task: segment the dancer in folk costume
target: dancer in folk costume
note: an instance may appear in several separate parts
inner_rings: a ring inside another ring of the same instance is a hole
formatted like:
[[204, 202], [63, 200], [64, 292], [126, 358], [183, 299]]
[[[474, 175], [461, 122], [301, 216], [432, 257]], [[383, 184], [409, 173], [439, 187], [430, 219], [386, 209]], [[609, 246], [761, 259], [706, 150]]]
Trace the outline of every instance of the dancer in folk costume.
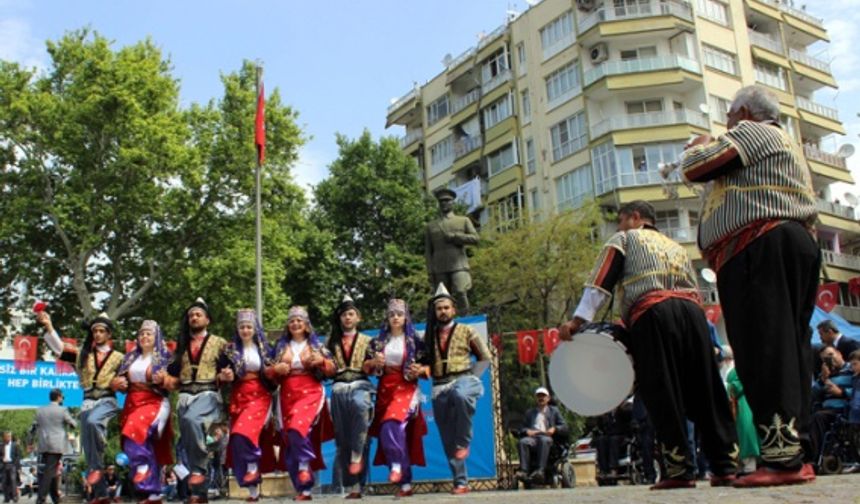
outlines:
[[104, 456], [108, 423], [120, 412], [114, 392], [110, 386], [123, 359], [123, 354], [113, 350], [111, 340], [113, 328], [112, 322], [104, 312], [87, 324], [87, 335], [80, 348], [64, 342], [53, 326], [48, 312], [42, 311], [37, 314], [37, 320], [45, 329], [45, 342], [60, 360], [74, 365], [84, 392], [84, 399], [81, 409], [81, 440], [88, 472], [87, 481], [93, 488], [94, 502], [105, 503], [109, 500], [107, 488], [103, 480]]
[[125, 356], [111, 384], [113, 389], [127, 394], [120, 419], [122, 449], [129, 456], [129, 464], [133, 474], [132, 481], [137, 491], [148, 496], [148, 504], [162, 504], [161, 468], [173, 462], [172, 451], [173, 435], [170, 418], [170, 404], [167, 391], [159, 381], [159, 372], [168, 365], [172, 357], [165, 345], [160, 327], [155, 321], [145, 320], [139, 329], [134, 349]]
[[470, 326], [457, 323], [454, 319], [456, 312], [454, 299], [441, 282], [434, 296], [429, 302], [427, 327], [424, 340], [427, 350], [433, 381], [432, 395], [434, 416], [454, 480], [453, 494], [465, 494], [469, 492], [466, 464], [473, 433], [472, 418], [476, 410], [478, 398], [484, 393], [482, 381], [471, 371], [471, 355], [475, 356], [480, 361], [491, 361], [491, 356], [486, 341]]
[[367, 436], [370, 423], [373, 417], [375, 389], [364, 369], [365, 361], [371, 357], [370, 346], [373, 338], [358, 331], [358, 326], [361, 320], [361, 314], [351, 297], [345, 296], [334, 312], [331, 321], [333, 331], [325, 344], [332, 356], [336, 368], [331, 391], [331, 411], [337, 448], [335, 463], [342, 474], [342, 484], [349, 492], [346, 498], [353, 499], [360, 498], [367, 471], [366, 458], [368, 450]]
[[287, 329], [278, 341], [273, 352], [274, 365], [266, 370], [266, 375], [280, 385], [279, 400], [279, 416], [282, 439], [286, 447], [286, 466], [297, 494], [294, 500], [312, 500], [311, 493], [314, 483], [313, 471], [325, 467], [320, 448], [322, 442], [333, 438], [333, 429], [326, 404], [322, 380], [335, 374], [335, 367], [329, 351], [318, 341], [307, 312], [303, 307], [291, 307], [288, 313]]
[[222, 419], [222, 400], [219, 388], [222, 384], [231, 382], [235, 379], [226, 354], [227, 341], [209, 333], [210, 313], [209, 307], [201, 297], [188, 307], [183, 317], [176, 353], [167, 369], [159, 372], [160, 378], [169, 390], [178, 390], [177, 415], [179, 420], [180, 442], [187, 458], [190, 475], [187, 482], [190, 494], [189, 503], [194, 504], [208, 502], [207, 479], [210, 457], [206, 443], [206, 436], [211, 426]]
[[378, 465], [386, 464], [390, 467], [389, 482], [401, 485], [396, 497], [407, 497], [413, 495], [411, 465], [425, 466], [425, 462], [422, 437], [428, 432], [420, 404], [421, 394], [418, 388], [418, 379], [430, 377], [430, 368], [423, 364], [425, 357], [423, 342], [417, 337], [407, 305], [402, 299], [392, 299], [388, 304], [385, 321], [379, 334], [373, 343], [374, 359], [366, 361], [365, 368], [367, 372], [381, 375], [378, 387], [376, 415], [370, 432], [380, 440], [374, 463]]
[[262, 472], [271, 472], [274, 468], [273, 431], [270, 425], [273, 383], [264, 377], [265, 370], [269, 365], [271, 350], [254, 309], [238, 310], [236, 321], [236, 331], [227, 351], [230, 364], [236, 378], [232, 386], [228, 410], [230, 417], [230, 430], [228, 460], [239, 485], [248, 489], [250, 502], [259, 501]]

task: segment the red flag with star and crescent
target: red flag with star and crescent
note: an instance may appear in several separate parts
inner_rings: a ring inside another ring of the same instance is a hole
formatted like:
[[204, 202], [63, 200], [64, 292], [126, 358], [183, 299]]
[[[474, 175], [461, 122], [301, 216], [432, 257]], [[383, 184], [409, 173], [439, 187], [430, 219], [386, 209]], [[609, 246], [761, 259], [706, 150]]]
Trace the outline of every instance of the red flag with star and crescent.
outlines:
[[558, 328], [551, 328], [543, 330], [543, 339], [544, 351], [545, 355], [550, 356], [558, 346], [560, 342], [559, 332]]
[[839, 293], [839, 286], [838, 282], [832, 282], [830, 283], [826, 283], [819, 286], [816, 301], [816, 305], [826, 312], [830, 313], [837, 304]]
[[255, 122], [255, 143], [257, 150], [257, 157], [258, 165], [263, 165], [265, 157], [265, 145], [266, 141], [265, 134], [265, 103], [264, 86], [261, 80], [259, 88], [259, 93], [257, 99], [257, 104]]
[[517, 342], [519, 363], [525, 365], [534, 363], [538, 354], [540, 331], [534, 330], [529, 331], [521, 331], [517, 332]]
[[703, 306], [707, 320], [713, 324], [717, 324], [722, 314], [721, 305], [707, 305]]
[[14, 350], [14, 361], [15, 369], [20, 370], [29, 370], [34, 368], [37, 354], [38, 342], [38, 338], [34, 336], [27, 336], [19, 335], [14, 338], [13, 346]]

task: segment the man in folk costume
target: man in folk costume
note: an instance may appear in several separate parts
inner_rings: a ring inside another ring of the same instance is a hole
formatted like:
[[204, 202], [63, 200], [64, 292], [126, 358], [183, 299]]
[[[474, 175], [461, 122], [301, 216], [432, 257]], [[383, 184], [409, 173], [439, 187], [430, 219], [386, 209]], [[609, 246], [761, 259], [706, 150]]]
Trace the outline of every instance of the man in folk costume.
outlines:
[[53, 326], [48, 312], [42, 311], [37, 314], [37, 320], [45, 329], [45, 341], [49, 348], [58, 355], [59, 360], [73, 364], [79, 377], [84, 396], [80, 418], [82, 446], [87, 464], [87, 482], [93, 487], [94, 501], [99, 502], [108, 502], [107, 488], [103, 480], [104, 454], [106, 444], [107, 424], [120, 412], [116, 399], [115, 393], [110, 385], [123, 359], [123, 354], [113, 350], [111, 340], [113, 328], [112, 322], [105, 313], [100, 314], [87, 324], [87, 335], [80, 347], [64, 342]]
[[666, 471], [663, 479], [651, 488], [655, 490], [696, 487], [696, 458], [689, 450], [685, 417], [691, 418], [702, 435], [704, 451], [710, 463], [711, 486], [731, 486], [737, 469], [737, 440], [727, 396], [714, 357], [706, 318], [702, 308], [694, 271], [684, 248], [654, 228], [655, 210], [649, 203], [640, 200], [625, 204], [618, 212], [619, 230], [606, 243], [586, 285], [585, 291], [572, 320], [561, 326], [560, 337], [566, 341], [597, 313], [618, 287], [621, 300], [621, 317], [630, 333], [628, 340], [634, 363], [638, 392], [653, 420], [662, 449]]
[[126, 355], [112, 383], [112, 389], [127, 393], [120, 421], [122, 450], [128, 455], [130, 468], [133, 473], [132, 482], [138, 492], [146, 495], [148, 504], [162, 504], [161, 468], [173, 462], [172, 452], [173, 434], [170, 418], [170, 402], [162, 383], [158, 383], [160, 371], [168, 365], [172, 357], [165, 345], [160, 327], [155, 321], [145, 320], [138, 331], [134, 349]]
[[761, 463], [756, 472], [738, 480], [737, 486], [764, 486], [803, 483], [816, 477], [809, 462], [813, 454], [809, 446], [812, 370], [810, 318], [813, 312], [819, 280], [821, 256], [812, 228], [817, 214], [810, 173], [797, 142], [779, 125], [780, 107], [778, 97], [761, 86], [748, 86], [738, 91], [728, 112], [728, 131], [716, 139], [704, 134], [690, 143], [680, 167], [687, 181], [709, 184], [699, 225], [698, 243], [711, 268], [717, 272], [717, 282], [728, 338], [734, 351], [735, 365], [761, 437]]
[[486, 342], [474, 328], [453, 321], [456, 314], [455, 301], [441, 282], [429, 304], [427, 325], [424, 339], [428, 354], [433, 382], [432, 401], [435, 419], [454, 480], [453, 494], [464, 494], [469, 492], [466, 463], [472, 438], [472, 418], [475, 412], [478, 399], [483, 393], [483, 385], [480, 379], [471, 372], [471, 356], [475, 355], [479, 361], [491, 361], [491, 355]]
[[206, 444], [206, 435], [213, 423], [220, 421], [222, 414], [222, 401], [219, 389], [221, 383], [233, 382], [234, 377], [226, 353], [227, 342], [223, 338], [208, 333], [210, 314], [209, 307], [201, 297], [188, 307], [183, 317], [176, 353], [167, 369], [159, 372], [159, 379], [168, 390], [179, 390], [177, 406], [180, 432], [180, 441], [188, 460], [190, 475], [188, 481], [191, 503], [208, 502], [206, 481], [210, 462]]
[[365, 361], [372, 357], [371, 348], [372, 338], [358, 331], [361, 315], [352, 298], [346, 295], [334, 311], [331, 322], [332, 331], [326, 345], [334, 360], [335, 370], [331, 392], [331, 413], [337, 449], [335, 463], [342, 476], [343, 487], [349, 490], [347, 498], [352, 499], [360, 498], [366, 473], [367, 442], [368, 428], [373, 417], [375, 389], [364, 370]]

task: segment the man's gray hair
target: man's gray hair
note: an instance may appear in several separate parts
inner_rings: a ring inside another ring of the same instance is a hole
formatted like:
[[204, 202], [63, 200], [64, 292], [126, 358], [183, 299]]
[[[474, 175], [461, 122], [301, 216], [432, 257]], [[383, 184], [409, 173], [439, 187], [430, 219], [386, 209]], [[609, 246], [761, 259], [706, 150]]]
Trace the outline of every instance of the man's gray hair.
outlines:
[[741, 107], [746, 107], [755, 121], [765, 121], [767, 120], [778, 121], [780, 113], [779, 106], [779, 101], [776, 95], [762, 86], [752, 85], [741, 88], [736, 94], [732, 103], [732, 109], [737, 110]]

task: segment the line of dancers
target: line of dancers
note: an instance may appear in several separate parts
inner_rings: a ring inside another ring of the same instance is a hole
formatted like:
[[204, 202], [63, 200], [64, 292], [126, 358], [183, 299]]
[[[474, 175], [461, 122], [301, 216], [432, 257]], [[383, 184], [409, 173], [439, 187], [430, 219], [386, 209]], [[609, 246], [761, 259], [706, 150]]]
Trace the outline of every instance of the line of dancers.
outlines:
[[[144, 497], [140, 504], [161, 504], [161, 468], [176, 462], [188, 469], [189, 504], [207, 502], [209, 456], [206, 445], [206, 433], [225, 413], [221, 388], [230, 387], [228, 405], [230, 433], [227, 460], [240, 486], [248, 488], [250, 503], [259, 500], [262, 474], [286, 468], [297, 493], [294, 500], [310, 500], [316, 471], [325, 467], [320, 444], [334, 438], [337, 447], [335, 461], [351, 500], [361, 498], [369, 462], [389, 467], [389, 482], [399, 485], [398, 497], [412, 496], [412, 465], [424, 466], [423, 436], [427, 434], [418, 385], [419, 379], [432, 379], [433, 410], [453, 479], [453, 494], [469, 493], [466, 465], [472, 438], [472, 418], [484, 387], [472, 370], [472, 356], [483, 362], [491, 359], [487, 343], [472, 327], [455, 322], [455, 302], [442, 283], [429, 303], [427, 327], [423, 338], [417, 336], [407, 304], [401, 299], [390, 299], [381, 331], [374, 338], [360, 332], [361, 312], [347, 295], [332, 314], [332, 331], [324, 344], [319, 338], [304, 307], [290, 308], [286, 328], [277, 341], [268, 342], [254, 310], [238, 310], [234, 334], [230, 340], [208, 333], [212, 311], [200, 297], [184, 312], [175, 353], [169, 350], [159, 324], [146, 319], [139, 328], [134, 348], [124, 355], [113, 348], [114, 324], [104, 313], [89, 322], [87, 335], [80, 347], [62, 339], [46, 311], [36, 314], [49, 348], [63, 361], [73, 364], [85, 394], [80, 417], [82, 446], [87, 464], [87, 481], [93, 488], [94, 504], [106, 504], [108, 496], [103, 474], [108, 422], [119, 414], [122, 450], [128, 455], [134, 488]], [[379, 449], [370, 462], [368, 436], [378, 437]], [[175, 461], [173, 450], [173, 415], [177, 420], [179, 435]], [[326, 401], [323, 382], [332, 380], [330, 404]], [[122, 410], [118, 407], [116, 392], [127, 394]], [[173, 412], [169, 398], [171, 392], [179, 393]], [[370, 379], [371, 375], [379, 378], [375, 387]]]

